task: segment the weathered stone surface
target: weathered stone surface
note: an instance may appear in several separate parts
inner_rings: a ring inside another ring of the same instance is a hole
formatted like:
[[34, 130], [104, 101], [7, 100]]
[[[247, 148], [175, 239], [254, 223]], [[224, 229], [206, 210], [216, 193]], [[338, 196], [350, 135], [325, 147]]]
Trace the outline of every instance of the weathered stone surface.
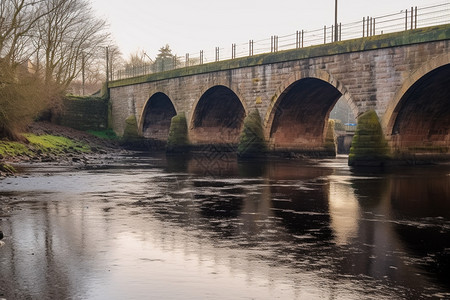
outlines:
[[169, 134], [167, 142], [167, 149], [166, 147], [168, 153], [181, 152], [187, 152], [189, 144], [187, 128], [186, 118], [184, 113], [180, 113], [179, 115], [173, 117], [171, 123]]
[[259, 112], [256, 110], [254, 110], [248, 114], [244, 121], [244, 127], [241, 134], [237, 152], [240, 158], [246, 158], [264, 155], [266, 153], [267, 149], [264, 138], [262, 124]]
[[[306, 48], [266, 54], [192, 67], [109, 83], [113, 128], [118, 135], [124, 135], [124, 120], [131, 115], [137, 116], [138, 132], [142, 131], [149, 101], [156, 94], [163, 93], [171, 102], [176, 112], [185, 112], [190, 143], [197, 144], [237, 143], [244, 117], [257, 108], [262, 118], [264, 137], [270, 150], [300, 150], [313, 153], [324, 150], [327, 121], [330, 112], [340, 97], [349, 104], [356, 117], [373, 109], [380, 119], [383, 132], [390, 145], [399, 149], [407, 144], [417, 148], [418, 144], [429, 143], [433, 146], [439, 144], [440, 149], [448, 149], [450, 141], [449, 106], [450, 89], [443, 89], [450, 84], [445, 76], [450, 68], [450, 25], [417, 30], [400, 33], [353, 40]], [[414, 91], [418, 86], [425, 92], [427, 84], [439, 80], [438, 88], [443, 92], [433, 94], [434, 99], [427, 102], [424, 98], [416, 100]], [[410, 125], [427, 126], [438, 130], [430, 137], [423, 134], [412, 143], [407, 142], [415, 136], [408, 133]], [[419, 119], [423, 109], [433, 110], [428, 116], [434, 117], [439, 115], [437, 125]], [[413, 109], [419, 112], [414, 122], [403, 117], [396, 124], [397, 116], [405, 116]], [[433, 71], [440, 68], [445, 70], [434, 77]], [[425, 80], [428, 74], [432, 74], [430, 80]], [[394, 132], [399, 128], [405, 132]], [[221, 108], [212, 112], [214, 107]]]
[[386, 141], [377, 115], [375, 111], [371, 110], [361, 115], [358, 119], [358, 125], [352, 143], [349, 156], [349, 165], [354, 166], [382, 166], [389, 158], [389, 149]]

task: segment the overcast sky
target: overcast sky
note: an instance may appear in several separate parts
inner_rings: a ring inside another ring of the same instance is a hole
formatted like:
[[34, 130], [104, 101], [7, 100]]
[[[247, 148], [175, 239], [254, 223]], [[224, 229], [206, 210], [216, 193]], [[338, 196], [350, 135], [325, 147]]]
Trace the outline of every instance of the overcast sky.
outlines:
[[[126, 58], [132, 53], [143, 49], [150, 57], [154, 58], [162, 46], [169, 44], [173, 53], [183, 57], [187, 53], [197, 53], [201, 50], [214, 51], [215, 47], [231, 47], [232, 43], [242, 44], [247, 43], [249, 39], [258, 40], [269, 38], [273, 35], [284, 35], [293, 34], [298, 30], [313, 30], [321, 28], [325, 25], [330, 26], [334, 23], [334, 0], [278, 0], [274, 1], [264, 0], [257, 1], [243, 0], [228, 0], [224, 1], [204, 0], [123, 0], [119, 1], [105, 0], [90, 0], [95, 11], [98, 16], [107, 20], [110, 25], [109, 30], [117, 44]], [[413, 6], [424, 7], [436, 4], [449, 3], [449, 0], [338, 0], [338, 20], [344, 24], [362, 20], [364, 16], [376, 17], [382, 15], [399, 12]]]

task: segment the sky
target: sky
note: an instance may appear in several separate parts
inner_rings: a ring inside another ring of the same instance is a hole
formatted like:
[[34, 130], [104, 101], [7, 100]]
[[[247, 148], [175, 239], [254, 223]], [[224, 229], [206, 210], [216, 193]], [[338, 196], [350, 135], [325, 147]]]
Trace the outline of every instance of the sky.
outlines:
[[[269, 39], [273, 35], [280, 36], [294, 34], [298, 30], [316, 30], [334, 24], [335, 0], [280, 0], [272, 1], [229, 0], [223, 1], [201, 0], [90, 0], [95, 13], [99, 17], [107, 20], [113, 39], [120, 49], [125, 59], [132, 53], [144, 50], [152, 59], [157, 55], [160, 48], [168, 44], [173, 53], [183, 57], [186, 53], [197, 53], [201, 50], [214, 52], [215, 47], [221, 47], [231, 48], [232, 43], [245, 44], [251, 39], [256, 40]], [[450, 2], [449, 0], [338, 0], [338, 22], [345, 24], [361, 20], [366, 16], [374, 17], [399, 12], [414, 6], [423, 7]]]

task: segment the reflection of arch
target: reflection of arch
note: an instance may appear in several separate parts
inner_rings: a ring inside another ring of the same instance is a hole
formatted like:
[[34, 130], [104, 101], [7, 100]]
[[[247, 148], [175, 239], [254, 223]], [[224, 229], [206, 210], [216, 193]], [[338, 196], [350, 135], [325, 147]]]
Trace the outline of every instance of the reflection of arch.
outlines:
[[169, 97], [165, 93], [157, 92], [150, 97], [146, 103], [143, 110], [140, 120], [139, 128], [142, 135], [146, 138], [162, 141], [167, 141], [168, 136], [170, 127], [171, 119], [176, 115], [176, 111], [174, 106], [172, 102]]
[[272, 147], [280, 149], [310, 148], [321, 147], [323, 144], [324, 135], [326, 130], [326, 122], [332, 109], [336, 103], [342, 96], [350, 106], [356, 117], [359, 113], [350, 95], [342, 84], [335, 79], [327, 72], [322, 70], [307, 70], [302, 72], [298, 72], [292, 76], [280, 86], [274, 96], [265, 117], [264, 123], [265, 129], [265, 135], [269, 138], [269, 142]]
[[421, 152], [437, 151], [443, 153], [448, 153], [448, 148], [450, 141], [450, 55], [444, 55], [433, 60], [425, 64], [410, 76], [396, 94], [393, 100], [389, 105], [383, 117], [383, 124], [386, 134], [392, 136], [390, 137], [392, 147], [398, 150], [417, 151], [419, 148]]
[[195, 105], [190, 122], [190, 135], [192, 143], [201, 144], [233, 144], [237, 143], [246, 113], [244, 105], [234, 91], [227, 87], [222, 85], [217, 85], [208, 89], [200, 98]]

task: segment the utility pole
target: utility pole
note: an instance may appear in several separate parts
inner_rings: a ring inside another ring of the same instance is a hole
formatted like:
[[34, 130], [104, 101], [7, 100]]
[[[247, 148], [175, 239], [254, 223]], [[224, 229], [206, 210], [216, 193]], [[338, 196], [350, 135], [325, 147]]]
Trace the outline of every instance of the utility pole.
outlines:
[[85, 96], [85, 55], [83, 51], [82, 54], [82, 96]]
[[106, 74], [106, 82], [108, 85], [109, 81], [109, 49], [110, 48], [106, 47]]
[[335, 0], [335, 27], [334, 25], [335, 30], [334, 35], [335, 33], [334, 40], [335, 42], [338, 41], [339, 34], [337, 33], [339, 32], [338, 28], [337, 13], [337, 0]]

